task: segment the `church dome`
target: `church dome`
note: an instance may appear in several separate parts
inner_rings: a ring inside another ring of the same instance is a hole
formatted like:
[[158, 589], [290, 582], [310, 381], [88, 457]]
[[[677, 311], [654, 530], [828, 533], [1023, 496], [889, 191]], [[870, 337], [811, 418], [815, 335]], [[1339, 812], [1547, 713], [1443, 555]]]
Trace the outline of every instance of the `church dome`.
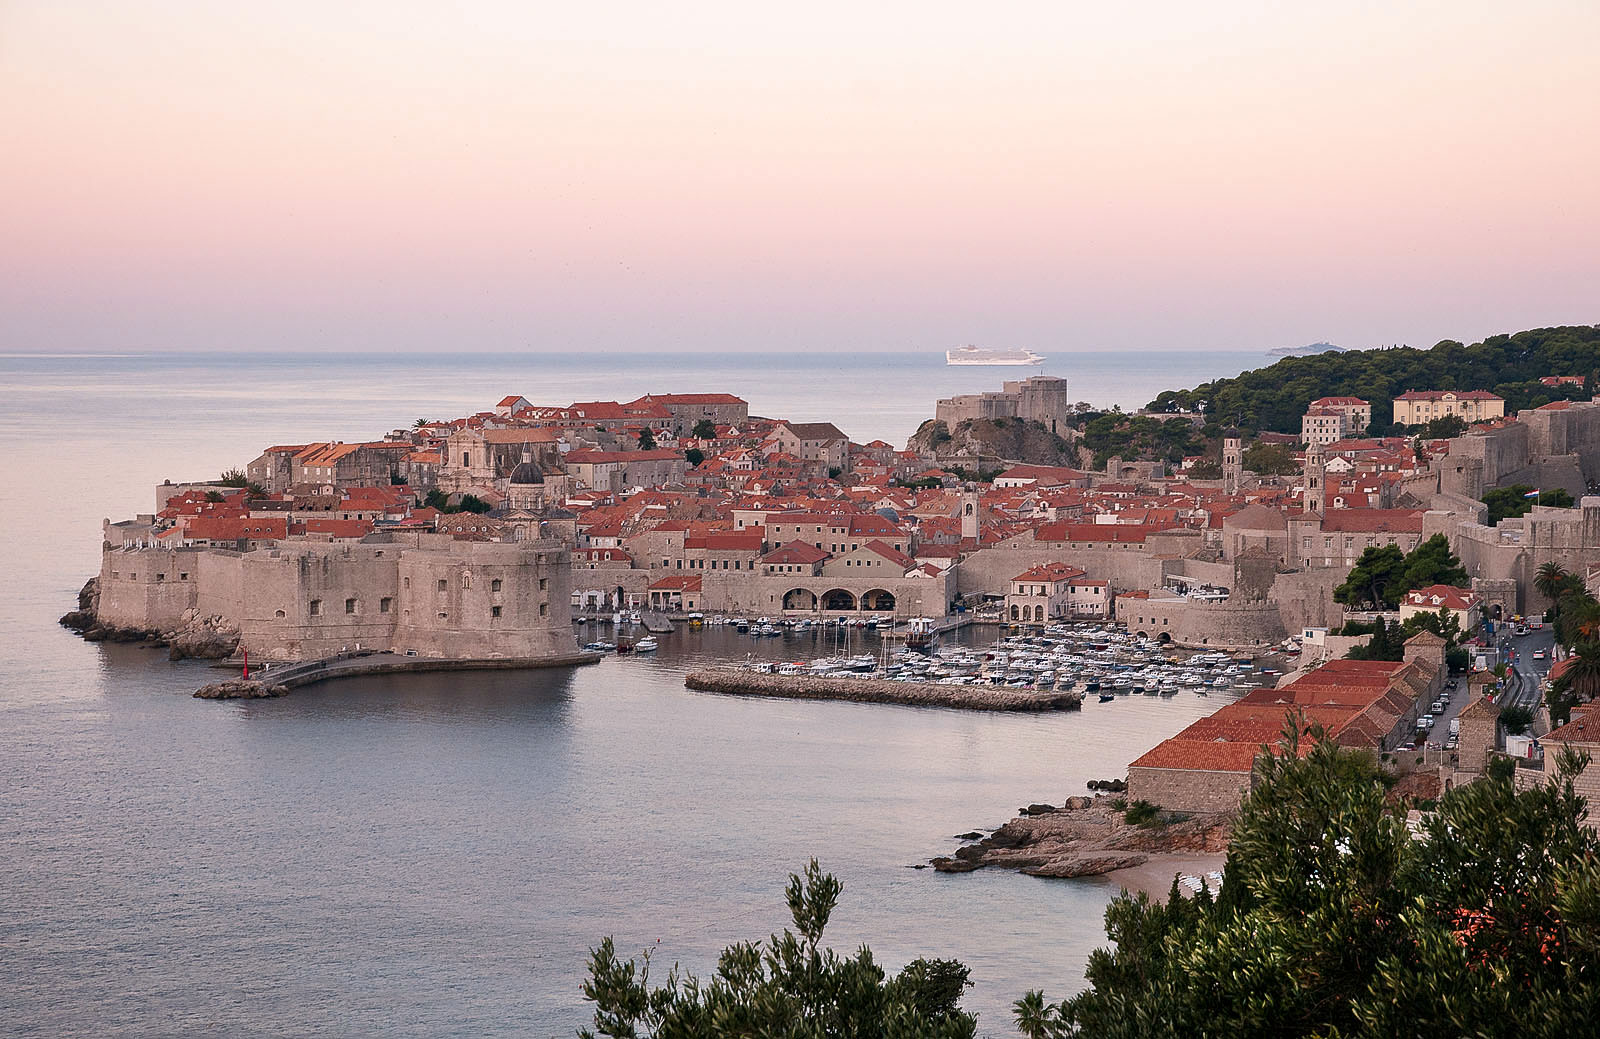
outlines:
[[519, 463], [512, 471], [509, 477], [510, 485], [535, 485], [544, 483], [544, 475], [539, 467], [532, 462], [526, 460]]

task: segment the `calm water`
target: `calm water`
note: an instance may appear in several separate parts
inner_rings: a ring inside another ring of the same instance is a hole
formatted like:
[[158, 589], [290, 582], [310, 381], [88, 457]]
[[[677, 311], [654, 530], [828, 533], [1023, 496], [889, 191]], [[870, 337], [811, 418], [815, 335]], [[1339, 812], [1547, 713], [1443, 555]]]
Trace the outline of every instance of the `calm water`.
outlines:
[[[844, 951], [865, 940], [892, 967], [919, 955], [959, 957], [978, 981], [967, 1001], [987, 1034], [1010, 1034], [1009, 1002], [1030, 987], [1072, 991], [1100, 932], [1108, 885], [988, 872], [953, 877], [905, 868], [953, 848], [952, 834], [1005, 820], [1018, 804], [1073, 795], [1208, 709], [1201, 698], [1125, 699], [1070, 715], [1016, 717], [877, 706], [749, 700], [686, 692], [680, 675], [693, 659], [743, 653], [754, 644], [725, 630], [669, 637], [656, 659], [615, 659], [578, 671], [378, 678], [337, 683], [261, 704], [203, 703], [188, 695], [214, 673], [137, 648], [86, 645], [53, 624], [98, 562], [98, 521], [151, 508], [152, 484], [240, 465], [270, 441], [371, 435], [411, 419], [485, 407], [507, 391], [558, 401], [695, 387], [677, 358], [605, 359], [611, 370], [505, 359], [237, 359], [0, 357], [0, 428], [12, 445], [0, 467], [0, 501], [9, 519], [0, 559], [8, 590], [0, 610], [0, 1011], [8, 1034], [567, 1035], [588, 1016], [579, 991], [586, 951], [602, 936], [704, 972], [724, 944], [783, 927], [785, 875], [815, 855], [846, 884], [829, 939]], [[878, 357], [827, 380], [788, 364], [715, 361], [704, 386], [741, 392], [758, 412], [835, 419], [856, 437], [903, 440], [938, 395], [997, 383], [1003, 370], [953, 370]], [[1253, 361], [1210, 354], [1210, 368], [1119, 401], [1136, 406], [1163, 386], [1234, 372]], [[1078, 366], [1086, 398], [1102, 404], [1083, 372], [1116, 370], [1100, 357]], [[811, 656], [813, 647], [770, 640], [762, 653]]]

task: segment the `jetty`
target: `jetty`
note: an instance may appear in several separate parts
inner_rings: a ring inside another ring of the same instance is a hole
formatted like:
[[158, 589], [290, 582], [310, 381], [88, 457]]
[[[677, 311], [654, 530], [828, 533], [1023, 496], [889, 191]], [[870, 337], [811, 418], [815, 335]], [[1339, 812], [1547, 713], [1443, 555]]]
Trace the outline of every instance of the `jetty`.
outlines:
[[[283, 695], [293, 689], [331, 680], [368, 675], [489, 670], [526, 670], [587, 665], [599, 662], [603, 654], [585, 650], [559, 656], [535, 658], [446, 659], [414, 657], [384, 652], [349, 654], [331, 658], [289, 663], [269, 663], [253, 670], [249, 679], [237, 678], [208, 685], [194, 693], [195, 698], [212, 699], [257, 698]], [[230, 662], [217, 667], [242, 667]]]
[[1081, 708], [1082, 695], [1075, 691], [1050, 691], [978, 685], [949, 685], [927, 682], [903, 682], [861, 677], [825, 677], [770, 674], [738, 668], [706, 668], [691, 672], [685, 678], [685, 687], [699, 691], [794, 699], [830, 700], [988, 711], [1049, 711]]

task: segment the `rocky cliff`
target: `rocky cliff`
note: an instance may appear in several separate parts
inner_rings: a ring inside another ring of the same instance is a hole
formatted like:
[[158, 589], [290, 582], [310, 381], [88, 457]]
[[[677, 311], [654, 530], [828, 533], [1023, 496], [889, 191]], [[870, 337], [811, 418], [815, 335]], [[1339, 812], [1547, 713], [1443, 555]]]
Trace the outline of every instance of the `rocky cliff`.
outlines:
[[1003, 418], [991, 420], [983, 419], [962, 421], [952, 431], [943, 421], [931, 420], [924, 422], [908, 442], [908, 449], [926, 457], [972, 457], [1051, 466], [1078, 466], [1079, 457], [1076, 447], [1065, 437], [1053, 433], [1042, 423]]

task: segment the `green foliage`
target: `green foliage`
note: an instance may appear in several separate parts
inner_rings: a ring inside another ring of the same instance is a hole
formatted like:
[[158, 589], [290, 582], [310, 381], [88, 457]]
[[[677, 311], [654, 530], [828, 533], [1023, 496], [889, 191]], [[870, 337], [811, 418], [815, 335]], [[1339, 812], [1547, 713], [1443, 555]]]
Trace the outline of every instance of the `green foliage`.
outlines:
[[1565, 326], [1491, 337], [1470, 346], [1444, 340], [1431, 348], [1352, 351], [1288, 358], [1230, 379], [1216, 380], [1191, 389], [1162, 392], [1148, 407], [1156, 411], [1200, 411], [1251, 429], [1298, 433], [1306, 406], [1322, 396], [1357, 396], [1373, 402], [1372, 428], [1383, 430], [1393, 424], [1392, 398], [1405, 391], [1419, 389], [1485, 389], [1505, 398], [1508, 413], [1562, 399], [1587, 399], [1579, 386], [1545, 387], [1537, 381], [1543, 376], [1593, 371], [1600, 362], [1600, 326]]
[[1561, 681], [1572, 695], [1584, 701], [1590, 701], [1600, 694], [1600, 643], [1591, 638], [1579, 642], [1574, 645]]
[[465, 511], [480, 514], [490, 512], [491, 506], [476, 496], [469, 494], [462, 495], [456, 504], [450, 503], [448, 496], [437, 487], [428, 492], [422, 503], [443, 513], [453, 514]]
[[1436, 584], [1465, 586], [1470, 578], [1452, 551], [1444, 534], [1436, 534], [1420, 544], [1406, 555], [1396, 546], [1376, 546], [1366, 548], [1344, 582], [1334, 590], [1334, 600], [1353, 607], [1396, 608], [1406, 592]]
[[1503, 708], [1499, 715], [1499, 722], [1510, 734], [1521, 734], [1526, 732], [1532, 723], [1533, 719], [1533, 712], [1526, 708], [1514, 705]]
[[1420, 432], [1423, 437], [1430, 440], [1449, 439], [1463, 435], [1469, 428], [1468, 423], [1458, 415], [1446, 415], [1429, 421], [1420, 427]]
[[1488, 507], [1488, 525], [1495, 526], [1503, 519], [1519, 517], [1531, 511], [1534, 505], [1561, 508], [1571, 508], [1576, 504], [1570, 493], [1560, 488], [1549, 491], [1541, 491], [1536, 499], [1524, 497], [1536, 489], [1529, 484], [1517, 484], [1511, 486], [1490, 490], [1481, 499]]
[[708, 418], [702, 418], [695, 423], [691, 430], [691, 436], [697, 439], [707, 440], [714, 439], [716, 435], [716, 428], [714, 422]]
[[1373, 638], [1365, 645], [1353, 646], [1346, 654], [1346, 659], [1361, 660], [1398, 661], [1403, 660], [1404, 650], [1402, 635], [1398, 626], [1392, 627], [1386, 624], [1383, 618], [1378, 617], [1374, 626]]
[[843, 470], [839, 467], [829, 467], [828, 472], [829, 479], [837, 480], [842, 474]]
[[396, 470], [391, 472], [390, 477], [390, 484], [397, 486], [407, 485], [409, 481], [406, 475]]
[[1509, 777], [1486, 779], [1445, 792], [1415, 839], [1407, 834], [1403, 812], [1388, 805], [1382, 774], [1370, 756], [1350, 755], [1313, 730], [1294, 728], [1273, 754], [1260, 757], [1234, 833], [1220, 893], [1183, 898], [1175, 885], [1165, 905], [1143, 896], [1122, 895], [1106, 912], [1107, 935], [1115, 944], [1090, 956], [1087, 991], [1054, 1006], [1033, 992], [1015, 1004], [1018, 1028], [1029, 1037], [1123, 1039], [1150, 1036], [1496, 1036], [1586, 1034], [1599, 1001], [1600, 837], [1583, 826], [1585, 808], [1571, 781], [1585, 761], [1564, 756], [1552, 784], [1519, 793]]
[[1459, 559], [1451, 551], [1448, 539], [1444, 534], [1435, 534], [1407, 554], [1403, 585], [1398, 594], [1436, 584], [1464, 587], [1468, 584], [1469, 578]]
[[251, 486], [246, 474], [243, 470], [235, 468], [222, 471], [218, 482], [223, 486], [235, 488], [243, 488]]
[[649, 428], [640, 430], [637, 440], [637, 445], [640, 450], [651, 450], [655, 449], [657, 445], [653, 433]]
[[1453, 646], [1446, 650], [1446, 662], [1448, 670], [1455, 672], [1465, 672], [1470, 666], [1470, 655], [1465, 647]]
[[1162, 460], [1176, 463], [1186, 456], [1205, 453], [1209, 446], [1206, 437], [1189, 422], [1181, 420], [1165, 421], [1148, 416], [1135, 416], [1114, 412], [1085, 414], [1079, 421], [1083, 434], [1082, 441], [1094, 454], [1096, 466], [1103, 466], [1112, 456], [1130, 460]]
[[690, 448], [685, 451], [685, 456], [686, 460], [691, 467], [697, 467], [704, 462], [705, 458], [704, 452], [698, 448]]
[[1392, 608], [1397, 605], [1400, 595], [1399, 586], [1404, 582], [1405, 556], [1399, 546], [1367, 546], [1343, 583], [1336, 587], [1333, 594], [1336, 601], [1351, 607]]
[[1124, 813], [1124, 821], [1132, 825], [1143, 825], [1155, 821], [1159, 813], [1158, 806], [1144, 800], [1136, 800], [1129, 805]]
[[1186, 474], [1190, 479], [1199, 480], [1217, 480], [1222, 478], [1224, 474], [1220, 461], [1206, 460], [1191, 465]]
[[226, 501], [225, 497], [221, 492], [214, 490], [207, 491], [205, 500], [209, 503], [220, 503]]
[[792, 874], [785, 894], [795, 929], [771, 936], [763, 946], [745, 941], [726, 948], [710, 981], [681, 976], [675, 966], [662, 986], [651, 989], [649, 954], [640, 963], [619, 961], [609, 936], [591, 954], [584, 996], [595, 1005], [593, 1030], [580, 1029], [583, 1039], [705, 1039], [865, 1037], [888, 1039], [972, 1039], [976, 1020], [958, 1007], [960, 996], [969, 984], [968, 969], [957, 961], [917, 959], [896, 976], [888, 976], [864, 946], [848, 960], [819, 945], [843, 886], [813, 860], [802, 876]]
[[1262, 475], [1289, 475], [1299, 471], [1299, 464], [1290, 448], [1285, 445], [1256, 442], [1244, 451], [1241, 460], [1244, 469]]

